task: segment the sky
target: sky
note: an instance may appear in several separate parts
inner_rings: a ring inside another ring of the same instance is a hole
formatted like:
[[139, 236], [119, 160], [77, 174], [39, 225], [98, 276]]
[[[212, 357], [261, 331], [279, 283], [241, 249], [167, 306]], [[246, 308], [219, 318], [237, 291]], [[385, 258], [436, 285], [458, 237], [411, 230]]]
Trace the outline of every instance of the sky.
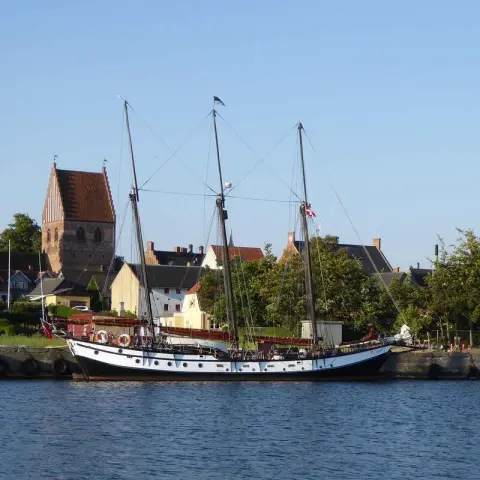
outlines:
[[99, 172], [106, 158], [120, 235], [119, 252], [127, 257], [132, 248], [130, 212], [126, 208], [131, 177], [121, 97], [126, 97], [131, 105], [132, 133], [140, 185], [151, 178], [139, 194], [144, 240], [154, 240], [156, 249], [205, 245], [219, 241], [216, 227], [210, 228], [215, 198], [203, 196], [219, 189], [212, 138], [212, 95], [222, 98], [227, 107], [218, 106], [218, 128], [224, 180], [235, 186], [227, 205], [235, 245], [262, 247], [270, 242], [276, 255], [286, 246], [287, 232], [296, 228], [292, 190], [300, 196], [296, 123], [301, 121], [309, 138], [304, 141], [309, 199], [321, 234], [337, 235], [342, 243], [371, 244], [374, 237], [382, 238], [382, 249], [392, 265], [403, 269], [418, 263], [427, 268], [439, 234], [450, 245], [457, 237], [456, 227], [478, 229], [480, 162], [480, 5], [477, 1], [322, 1], [244, 0], [240, 2], [180, 0], [176, 1], [88, 1], [1, 2], [0, 11], [1, 74], [0, 155], [1, 196], [0, 230], [7, 226], [15, 212], [28, 213], [40, 223], [53, 157], [57, 154], [57, 168]]

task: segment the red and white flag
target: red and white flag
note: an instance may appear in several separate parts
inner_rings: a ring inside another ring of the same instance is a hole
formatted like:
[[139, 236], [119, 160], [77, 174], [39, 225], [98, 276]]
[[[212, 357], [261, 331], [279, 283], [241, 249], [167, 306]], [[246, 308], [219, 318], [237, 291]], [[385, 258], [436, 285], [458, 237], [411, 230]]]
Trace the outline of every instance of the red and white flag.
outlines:
[[307, 216], [312, 217], [316, 217], [316, 215], [314, 211], [312, 210], [310, 205], [307, 205], [305, 209], [305, 212]]

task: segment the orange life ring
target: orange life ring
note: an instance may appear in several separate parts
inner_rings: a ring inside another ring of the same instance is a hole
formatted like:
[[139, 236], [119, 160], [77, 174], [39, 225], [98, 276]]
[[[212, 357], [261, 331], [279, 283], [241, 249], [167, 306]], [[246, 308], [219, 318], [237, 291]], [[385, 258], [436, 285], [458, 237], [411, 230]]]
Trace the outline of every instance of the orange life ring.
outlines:
[[131, 338], [129, 334], [123, 333], [118, 338], [118, 345], [124, 347], [128, 347], [131, 343]]
[[110, 338], [110, 336], [106, 330], [101, 330], [96, 333], [94, 338], [96, 343], [103, 344], [107, 344]]

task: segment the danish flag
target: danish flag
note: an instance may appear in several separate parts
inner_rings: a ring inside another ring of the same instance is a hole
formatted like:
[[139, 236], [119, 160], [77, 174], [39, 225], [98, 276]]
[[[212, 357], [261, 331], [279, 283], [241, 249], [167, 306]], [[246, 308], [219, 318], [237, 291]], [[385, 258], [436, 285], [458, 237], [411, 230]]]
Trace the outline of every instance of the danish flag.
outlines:
[[312, 217], [316, 217], [316, 215], [314, 211], [312, 210], [310, 205], [307, 205], [305, 209], [305, 212], [307, 216]]

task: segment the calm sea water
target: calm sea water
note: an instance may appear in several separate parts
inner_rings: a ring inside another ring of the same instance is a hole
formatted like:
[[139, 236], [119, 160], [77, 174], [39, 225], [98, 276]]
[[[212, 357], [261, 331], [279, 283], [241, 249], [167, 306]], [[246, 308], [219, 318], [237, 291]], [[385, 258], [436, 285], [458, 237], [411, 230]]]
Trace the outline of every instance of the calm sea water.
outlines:
[[479, 478], [480, 428], [478, 409], [480, 398], [480, 382], [442, 382], [308, 383], [78, 383], [70, 381], [2, 381], [0, 385], [0, 439], [0, 479], [197, 479], [403, 479], [464, 479]]

